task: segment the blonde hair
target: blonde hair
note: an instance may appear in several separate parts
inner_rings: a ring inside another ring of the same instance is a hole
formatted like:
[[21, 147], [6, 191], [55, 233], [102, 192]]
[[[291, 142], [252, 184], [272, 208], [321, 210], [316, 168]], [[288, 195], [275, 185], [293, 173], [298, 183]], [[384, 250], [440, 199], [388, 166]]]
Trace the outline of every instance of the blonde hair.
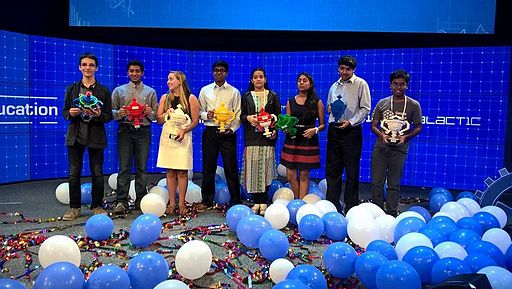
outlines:
[[180, 100], [179, 101], [183, 111], [186, 113], [190, 113], [189, 96], [191, 95], [191, 91], [187, 82], [185, 74], [181, 71], [170, 71], [169, 74], [174, 74], [177, 79], [181, 81], [181, 83], [179, 87], [177, 92], [172, 93], [168, 92], [165, 105], [165, 110], [167, 110], [171, 105], [175, 98], [175, 94], [180, 96]]

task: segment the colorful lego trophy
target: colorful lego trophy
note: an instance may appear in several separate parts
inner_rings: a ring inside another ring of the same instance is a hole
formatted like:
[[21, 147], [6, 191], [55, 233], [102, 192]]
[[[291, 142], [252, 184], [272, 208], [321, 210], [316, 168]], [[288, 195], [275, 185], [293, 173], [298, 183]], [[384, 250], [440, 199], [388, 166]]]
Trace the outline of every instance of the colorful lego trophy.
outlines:
[[276, 128], [280, 129], [291, 137], [292, 139], [296, 137], [297, 132], [297, 128], [295, 127], [298, 122], [298, 118], [287, 114], [280, 114], [277, 121], [275, 125], [277, 127]]
[[235, 114], [231, 111], [230, 112], [224, 104], [225, 103], [221, 103], [220, 107], [214, 110], [214, 114], [213, 121], [217, 124], [219, 124], [219, 131], [220, 133], [224, 133], [226, 131], [226, 127], [225, 126], [230, 124], [235, 118]]
[[388, 144], [398, 144], [400, 141], [399, 136], [401, 136], [410, 128], [410, 124], [408, 121], [388, 110], [383, 113], [383, 118], [380, 123], [380, 125], [384, 133], [390, 136], [388, 139]]
[[133, 97], [131, 103], [127, 106], [123, 106], [123, 108], [127, 110], [128, 113], [127, 118], [129, 121], [133, 121], [134, 124], [134, 128], [138, 129], [141, 125], [141, 121], [145, 118], [145, 114], [144, 112], [147, 105], [143, 105], [137, 102], [135, 97]]
[[264, 131], [263, 135], [269, 138], [271, 137], [272, 133], [269, 128], [274, 128], [277, 119], [276, 115], [267, 113], [262, 107], [257, 117], [258, 122], [258, 126], [256, 128], [259, 132]]
[[166, 123], [169, 123], [170, 127], [169, 132], [169, 138], [174, 140], [177, 139], [178, 135], [180, 129], [184, 129], [185, 128], [191, 123], [191, 119], [189, 115], [185, 114], [182, 108], [181, 104], [178, 104], [176, 109], [171, 113], [168, 113], [166, 119]]
[[79, 94], [79, 97], [74, 99], [74, 106], [81, 109], [81, 116], [84, 121], [84, 122], [88, 122], [92, 119], [90, 115], [86, 114], [84, 110], [90, 110], [88, 109], [96, 110], [100, 108], [103, 104], [102, 102], [89, 91], [84, 95], [85, 94]]
[[343, 114], [346, 108], [346, 104], [343, 101], [341, 95], [338, 95], [336, 100], [330, 104], [331, 112], [331, 114], [334, 118], [336, 123], [340, 121], [341, 117]]

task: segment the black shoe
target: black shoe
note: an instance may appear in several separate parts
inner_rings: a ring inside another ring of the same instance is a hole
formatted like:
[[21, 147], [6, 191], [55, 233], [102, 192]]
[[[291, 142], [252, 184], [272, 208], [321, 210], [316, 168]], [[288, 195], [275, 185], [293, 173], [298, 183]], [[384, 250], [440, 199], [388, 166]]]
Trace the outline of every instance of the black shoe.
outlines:
[[390, 215], [394, 217], [396, 217], [400, 214], [399, 213], [398, 211], [388, 211], [390, 210], [386, 211], [386, 214]]
[[124, 203], [120, 202], [114, 207], [114, 211], [113, 213], [117, 215], [129, 214], [130, 212], [128, 205]]

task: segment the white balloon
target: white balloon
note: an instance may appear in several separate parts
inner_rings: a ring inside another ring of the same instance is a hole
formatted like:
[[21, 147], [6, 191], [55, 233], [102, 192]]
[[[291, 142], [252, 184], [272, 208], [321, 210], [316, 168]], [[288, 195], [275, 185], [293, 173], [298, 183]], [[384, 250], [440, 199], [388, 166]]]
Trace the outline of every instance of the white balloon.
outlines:
[[68, 262], [78, 266], [80, 265], [81, 257], [80, 249], [79, 248], [75, 241], [68, 237], [63, 235], [55, 235], [45, 240], [41, 245], [39, 249], [38, 254], [39, 262], [43, 268], [45, 268], [50, 265], [57, 262]]
[[441, 207], [440, 212], [446, 212], [452, 214], [454, 217], [453, 221], [457, 222], [460, 219], [464, 217], [469, 217], [471, 216], [468, 211], [463, 205], [459, 203], [454, 201], [451, 201], [446, 203]]
[[67, 182], [59, 184], [55, 191], [56, 197], [58, 201], [64, 204], [69, 204], [70, 200], [69, 193], [69, 184], [70, 183]]
[[166, 188], [158, 185], [151, 188], [149, 191], [150, 194], [156, 194], [160, 196], [166, 205], [169, 201], [169, 194]]
[[275, 204], [281, 204], [285, 206], [286, 208], [287, 206], [290, 201], [291, 200], [283, 199], [276, 199], [276, 200], [272, 202]]
[[394, 234], [395, 228], [397, 224], [395, 217], [394, 217], [390, 215], [384, 215], [377, 217], [375, 220], [375, 224], [379, 230], [381, 235], [381, 239], [388, 242], [388, 243], [392, 243], [394, 240]]
[[412, 232], [413, 233], [408, 233], [400, 238], [396, 244], [395, 249], [399, 261], [401, 261], [403, 257], [411, 248], [419, 246], [426, 246], [433, 249], [433, 245], [430, 239], [426, 236], [420, 233]]
[[421, 220], [426, 223], [426, 222], [423, 216], [417, 212], [413, 211], [407, 211], [400, 213], [396, 218], [396, 223], [398, 224], [401, 220], [406, 218], [409, 217], [415, 217]]
[[163, 187], [167, 187], [167, 180], [164, 176], [164, 178], [160, 179], [157, 184], [159, 186]]
[[296, 220], [297, 224], [299, 224], [301, 219], [306, 215], [310, 214], [314, 214], [321, 218], [322, 218], [321, 212], [318, 209], [315, 205], [306, 203], [299, 208], [296, 215]]
[[225, 181], [226, 181], [225, 172], [224, 173], [224, 168], [220, 166], [217, 166], [216, 173], [217, 174]]
[[134, 200], [135, 202], [136, 198], [135, 181], [136, 180], [131, 180], [130, 182], [129, 191], [129, 195], [130, 199]]
[[482, 241], [486, 241], [491, 243], [497, 246], [503, 253], [505, 256], [508, 249], [512, 243], [510, 235], [505, 231], [501, 229], [497, 228], [491, 228], [484, 233], [482, 237]]
[[479, 270], [477, 273], [486, 275], [491, 285], [491, 289], [507, 289], [511, 288], [512, 282], [512, 273], [506, 269], [498, 266], [489, 266]]
[[146, 194], [142, 199], [140, 203], [141, 212], [155, 215], [159, 217], [163, 215], [165, 212], [166, 208], [166, 204], [161, 196], [157, 194]]
[[201, 187], [200, 187], [194, 183], [191, 182], [190, 181], [187, 190], [187, 192], [185, 198], [186, 202], [190, 204], [197, 203], [201, 203], [202, 201]]
[[376, 218], [385, 214], [384, 210], [377, 205], [373, 203], [369, 202], [367, 202], [359, 204], [359, 206], [371, 212], [374, 218]]
[[207, 244], [202, 241], [198, 240], [193, 240], [186, 243], [180, 248], [176, 254], [175, 261], [175, 266], [178, 273], [185, 278], [190, 280], [194, 280], [200, 278], [206, 274], [210, 268], [212, 261], [212, 254], [211, 250]]
[[479, 212], [481, 208], [479, 204], [474, 200], [470, 198], [462, 198], [456, 201], [458, 202], [458, 203], [463, 205], [467, 210], [469, 212], [470, 216], [472, 216], [478, 212]]
[[294, 267], [293, 263], [288, 260], [283, 258], [279, 258], [279, 259], [274, 260], [271, 264], [269, 268], [269, 273], [270, 277], [275, 284], [279, 283], [284, 280], [285, 280], [288, 274]]
[[287, 171], [285, 166], [281, 164], [280, 163], [277, 167], [277, 172], [279, 176], [283, 177], [287, 177]]
[[451, 219], [455, 222], [455, 216], [450, 212], [442, 212], [440, 211], [436, 213], [432, 216], [431, 220], [432, 219], [439, 216], [445, 216]]
[[265, 219], [269, 221], [273, 228], [278, 230], [283, 228], [288, 224], [290, 216], [289, 212], [287, 208], [287, 207], [282, 204], [276, 203], [272, 203], [266, 210], [264, 216]]
[[337, 209], [333, 203], [327, 200], [319, 200], [319, 201], [315, 203], [315, 205], [319, 210], [322, 215], [322, 218], [326, 213], [333, 212], [337, 212]]
[[281, 187], [274, 193], [272, 201], [274, 202], [275, 200], [280, 199], [290, 200], [290, 201], [294, 199], [294, 195], [292, 190], [289, 188], [285, 187]]
[[117, 183], [118, 173], [113, 173], [115, 174], [111, 174], [108, 179], [108, 184], [113, 190], [117, 190]]
[[372, 241], [381, 239], [381, 234], [379, 229], [376, 225], [373, 219], [369, 220], [370, 219], [353, 219], [348, 222], [347, 229], [348, 235], [353, 242], [363, 248], [366, 248]]
[[368, 210], [363, 207], [357, 206], [353, 207], [346, 213], [346, 218], [349, 223], [352, 219], [366, 219], [370, 221], [374, 221], [374, 217], [372, 213]]
[[481, 211], [490, 213], [491, 214], [495, 216], [498, 220], [501, 228], [503, 228], [507, 223], [507, 215], [504, 210], [499, 207], [495, 206], [486, 206], [482, 208]]
[[189, 289], [189, 286], [182, 282], [183, 281], [175, 280], [167, 280], [158, 284], [154, 289]]
[[438, 255], [440, 259], [451, 257], [458, 259], [462, 261], [468, 256], [467, 252], [461, 245], [451, 241], [440, 242], [436, 247], [435, 245], [434, 250]]
[[321, 197], [317, 195], [313, 194], [307, 194], [302, 200], [307, 203], [310, 204], [314, 204], [322, 199], [321, 198]]
[[188, 179], [191, 180], [193, 179], [194, 175], [194, 173], [192, 169], [188, 170]]

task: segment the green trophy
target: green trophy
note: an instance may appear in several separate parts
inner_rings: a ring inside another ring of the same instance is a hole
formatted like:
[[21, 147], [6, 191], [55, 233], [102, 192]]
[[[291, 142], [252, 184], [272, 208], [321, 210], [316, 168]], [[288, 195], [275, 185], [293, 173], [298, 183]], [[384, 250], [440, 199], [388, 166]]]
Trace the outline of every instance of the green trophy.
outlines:
[[278, 120], [275, 125], [277, 129], [280, 129], [287, 134], [290, 135], [291, 138], [295, 138], [297, 133], [297, 128], [295, 127], [298, 122], [299, 121], [297, 117], [291, 116], [287, 114], [281, 114], [278, 116]]

